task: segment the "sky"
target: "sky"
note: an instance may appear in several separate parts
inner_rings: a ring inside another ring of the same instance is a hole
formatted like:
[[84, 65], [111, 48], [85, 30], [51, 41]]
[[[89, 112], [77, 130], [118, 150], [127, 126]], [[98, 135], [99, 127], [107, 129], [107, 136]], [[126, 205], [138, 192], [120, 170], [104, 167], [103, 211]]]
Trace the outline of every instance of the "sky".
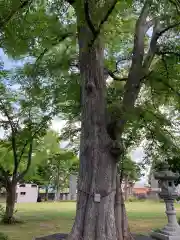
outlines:
[[[4, 65], [4, 69], [9, 70], [16, 67], [22, 66], [25, 62], [27, 60], [13, 60], [7, 57], [9, 56], [5, 55], [2, 49], [0, 49], [0, 60], [3, 61]], [[143, 158], [144, 154], [143, 148], [141, 147], [137, 147], [139, 148], [134, 149], [130, 154], [133, 160], [133, 161], [137, 162], [141, 162]], [[55, 117], [52, 121], [51, 128], [59, 133], [63, 128], [66, 122], [67, 121], [61, 120], [62, 119]], [[144, 183], [147, 183], [147, 179], [146, 181], [148, 175], [148, 171], [145, 172], [145, 177], [142, 178], [137, 184], [141, 186], [142, 185], [144, 185]], [[67, 142], [62, 142], [61, 147], [65, 147], [67, 144]], [[3, 131], [0, 127], [0, 136], [4, 135], [3, 134]]]

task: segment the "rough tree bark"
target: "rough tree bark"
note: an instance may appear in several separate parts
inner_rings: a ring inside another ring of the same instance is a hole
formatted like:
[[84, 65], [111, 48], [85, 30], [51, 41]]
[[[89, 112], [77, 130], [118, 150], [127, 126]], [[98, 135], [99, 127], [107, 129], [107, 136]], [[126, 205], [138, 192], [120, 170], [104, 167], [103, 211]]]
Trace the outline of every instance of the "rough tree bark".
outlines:
[[[76, 218], [72, 232], [69, 237], [69, 239], [84, 239], [95, 240], [116, 239], [115, 221], [114, 212], [114, 206], [115, 188], [116, 184], [115, 180], [116, 172], [116, 164], [114, 160], [111, 156], [108, 148], [110, 141], [106, 129], [105, 106], [105, 93], [106, 87], [104, 78], [103, 55], [103, 48], [100, 42], [100, 39], [97, 40], [96, 44], [90, 47], [88, 45], [93, 36], [84, 20], [79, 16], [78, 22], [79, 44], [80, 67], [82, 83], [82, 118], [81, 122], [82, 126], [80, 153], [80, 169], [78, 185], [78, 194]], [[101, 196], [100, 202], [95, 202], [94, 199], [95, 194], [100, 194]]]
[[[96, 39], [96, 43], [90, 46], [92, 40], [94, 36], [86, 21], [82, 8], [77, 11], [78, 21], [79, 54], [81, 78], [82, 96], [82, 105], [81, 122], [82, 126], [80, 150], [80, 169], [78, 183], [78, 194], [76, 218], [71, 234], [69, 235], [69, 239], [77, 240], [81, 239], [92, 240], [105, 240], [109, 239], [113, 240], [117, 239], [116, 231], [115, 214], [114, 208], [115, 204], [116, 184], [117, 165], [115, 157], [112, 155], [111, 150], [112, 141], [107, 132], [106, 109], [106, 85], [104, 75], [104, 67], [103, 63], [104, 59], [104, 50], [100, 38]], [[95, 198], [96, 194], [100, 194], [100, 202], [96, 202]]]
[[[68, 238], [70, 240], [128, 240], [132, 239], [129, 229], [128, 224], [123, 197], [119, 181], [116, 182], [117, 168], [117, 161], [122, 149], [117, 144], [123, 133], [126, 122], [128, 121], [129, 115], [132, 112], [142, 84], [142, 81], [147, 75], [156, 50], [157, 41], [164, 31], [158, 32], [155, 25], [147, 56], [145, 57], [144, 51], [144, 38], [150, 24], [147, 20], [149, 9], [149, 5], [153, 2], [146, 0], [136, 24], [135, 30], [133, 54], [131, 67], [125, 84], [122, 105], [122, 113], [121, 118], [111, 122], [112, 129], [111, 134], [107, 126], [106, 117], [106, 87], [104, 75], [103, 57], [104, 49], [99, 34], [99, 27], [106, 21], [100, 17], [104, 12], [96, 8], [97, 1], [93, 0], [66, 0], [75, 7], [77, 19], [79, 51], [79, 56], [81, 80], [81, 101], [82, 106], [81, 119], [80, 163], [80, 169], [79, 174], [77, 208], [75, 222], [72, 230]], [[108, 15], [114, 5], [109, 4], [107, 11]], [[93, 197], [100, 196], [99, 202]]]
[[8, 184], [7, 183], [6, 189], [7, 193], [6, 200], [6, 207], [5, 214], [3, 220], [4, 223], [8, 224], [12, 224], [15, 220], [13, 216], [14, 214], [15, 205], [16, 197], [16, 182], [12, 182]]

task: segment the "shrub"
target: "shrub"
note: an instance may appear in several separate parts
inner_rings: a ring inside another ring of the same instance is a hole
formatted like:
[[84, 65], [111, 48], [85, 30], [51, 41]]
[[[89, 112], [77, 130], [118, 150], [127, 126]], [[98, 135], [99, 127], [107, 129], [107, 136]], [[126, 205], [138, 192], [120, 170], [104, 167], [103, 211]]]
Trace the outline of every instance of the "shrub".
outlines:
[[8, 240], [8, 236], [3, 233], [0, 232], [0, 240]]
[[179, 195], [176, 199], [176, 201], [178, 201], [179, 203], [180, 199], [180, 197]]
[[135, 197], [133, 196], [129, 198], [128, 201], [131, 202], [135, 202], [140, 201]]

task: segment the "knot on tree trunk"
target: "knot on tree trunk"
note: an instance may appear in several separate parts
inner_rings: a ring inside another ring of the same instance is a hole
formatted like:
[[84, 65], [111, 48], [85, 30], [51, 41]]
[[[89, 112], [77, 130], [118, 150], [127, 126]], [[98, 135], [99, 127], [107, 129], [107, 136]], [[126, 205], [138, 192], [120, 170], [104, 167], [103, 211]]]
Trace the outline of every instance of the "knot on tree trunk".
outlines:
[[95, 88], [95, 86], [93, 82], [89, 82], [86, 84], [86, 88], [87, 94], [89, 94], [93, 92]]
[[110, 147], [110, 152], [111, 154], [118, 163], [119, 159], [119, 158], [123, 152], [123, 147], [122, 143], [116, 140], [115, 140], [111, 142]]

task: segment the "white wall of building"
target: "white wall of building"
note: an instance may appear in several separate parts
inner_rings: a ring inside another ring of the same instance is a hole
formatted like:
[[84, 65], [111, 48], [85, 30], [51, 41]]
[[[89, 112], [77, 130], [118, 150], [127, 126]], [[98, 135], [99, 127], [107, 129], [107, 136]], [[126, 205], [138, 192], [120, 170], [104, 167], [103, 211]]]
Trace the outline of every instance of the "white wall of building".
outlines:
[[19, 184], [18, 183], [16, 192], [17, 194], [17, 203], [35, 203], [37, 202], [38, 192], [38, 186], [35, 184]]

